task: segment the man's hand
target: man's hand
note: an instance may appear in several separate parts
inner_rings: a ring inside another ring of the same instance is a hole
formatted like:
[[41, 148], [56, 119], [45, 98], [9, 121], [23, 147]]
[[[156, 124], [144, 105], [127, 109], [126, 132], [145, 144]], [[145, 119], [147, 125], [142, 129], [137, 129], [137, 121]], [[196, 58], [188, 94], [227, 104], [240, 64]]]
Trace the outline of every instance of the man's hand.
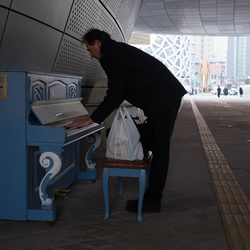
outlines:
[[82, 116], [76, 117], [71, 124], [67, 125], [66, 128], [75, 129], [90, 125], [92, 122], [93, 124], [93, 121], [89, 115], [84, 115]]

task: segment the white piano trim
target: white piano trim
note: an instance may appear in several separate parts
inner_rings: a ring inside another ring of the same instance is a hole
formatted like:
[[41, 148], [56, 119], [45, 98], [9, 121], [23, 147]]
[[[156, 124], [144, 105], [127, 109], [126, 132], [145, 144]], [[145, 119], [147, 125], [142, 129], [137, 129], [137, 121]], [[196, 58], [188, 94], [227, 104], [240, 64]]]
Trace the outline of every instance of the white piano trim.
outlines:
[[46, 173], [40, 184], [39, 189], [39, 195], [42, 203], [41, 207], [44, 209], [51, 209], [53, 206], [53, 201], [54, 201], [53, 197], [51, 198], [50, 199], [46, 193], [46, 189], [48, 185], [53, 183], [53, 178], [60, 172], [62, 163], [60, 157], [56, 154], [52, 152], [45, 152], [41, 154], [39, 161], [42, 167], [46, 169]]
[[95, 155], [95, 151], [99, 146], [101, 142], [101, 133], [97, 133], [99, 132], [92, 134], [87, 137], [87, 141], [90, 143], [90, 147], [87, 153], [86, 152], [85, 161], [88, 170], [95, 170], [96, 163], [91, 162], [91, 157], [94, 153]]

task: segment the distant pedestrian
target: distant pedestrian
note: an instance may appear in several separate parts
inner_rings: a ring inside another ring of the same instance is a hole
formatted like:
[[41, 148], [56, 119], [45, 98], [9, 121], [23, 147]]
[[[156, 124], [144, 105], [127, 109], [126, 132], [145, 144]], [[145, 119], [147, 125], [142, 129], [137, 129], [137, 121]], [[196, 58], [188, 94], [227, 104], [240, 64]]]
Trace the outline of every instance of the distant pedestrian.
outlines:
[[220, 98], [221, 90], [222, 89], [218, 86], [217, 90], [217, 94], [218, 98]]
[[240, 96], [241, 98], [243, 94], [243, 90], [241, 86], [239, 89]]
[[194, 91], [192, 87], [191, 86], [189, 92], [190, 96], [193, 95], [193, 91]]
[[228, 95], [228, 88], [226, 87], [224, 87], [224, 91], [223, 89], [224, 95]]

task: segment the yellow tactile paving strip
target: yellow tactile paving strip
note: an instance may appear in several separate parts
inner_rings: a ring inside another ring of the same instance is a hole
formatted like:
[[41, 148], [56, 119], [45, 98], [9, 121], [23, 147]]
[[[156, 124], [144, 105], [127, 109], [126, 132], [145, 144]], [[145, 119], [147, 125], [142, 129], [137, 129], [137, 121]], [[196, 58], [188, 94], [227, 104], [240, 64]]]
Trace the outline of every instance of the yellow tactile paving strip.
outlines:
[[236, 250], [250, 249], [250, 203], [244, 191], [239, 183], [227, 161], [216, 142], [206, 123], [193, 100], [190, 99], [198, 127], [199, 132], [210, 175], [217, 198], [220, 209], [230, 248], [231, 249]]

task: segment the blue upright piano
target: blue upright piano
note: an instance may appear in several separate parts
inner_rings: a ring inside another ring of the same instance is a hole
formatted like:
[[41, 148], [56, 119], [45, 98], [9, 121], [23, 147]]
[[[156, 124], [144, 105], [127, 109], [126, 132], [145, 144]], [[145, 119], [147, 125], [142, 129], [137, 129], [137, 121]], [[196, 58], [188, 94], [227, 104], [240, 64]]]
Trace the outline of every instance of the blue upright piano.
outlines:
[[[98, 124], [94, 123], [89, 126], [73, 130], [66, 130], [65, 125], [71, 123], [74, 118], [88, 113], [81, 102], [81, 77], [33, 72], [26, 70], [0, 70], [0, 167], [1, 171], [0, 178], [0, 219], [13, 220], [36, 220], [52, 222], [56, 221], [56, 211], [53, 194], [59, 189], [66, 189], [78, 179], [87, 179], [94, 180], [96, 176], [95, 162], [91, 162], [91, 157], [101, 142], [101, 134], [104, 124]], [[79, 140], [86, 137], [91, 146], [86, 154], [85, 159], [87, 168], [83, 171], [79, 171]]]

